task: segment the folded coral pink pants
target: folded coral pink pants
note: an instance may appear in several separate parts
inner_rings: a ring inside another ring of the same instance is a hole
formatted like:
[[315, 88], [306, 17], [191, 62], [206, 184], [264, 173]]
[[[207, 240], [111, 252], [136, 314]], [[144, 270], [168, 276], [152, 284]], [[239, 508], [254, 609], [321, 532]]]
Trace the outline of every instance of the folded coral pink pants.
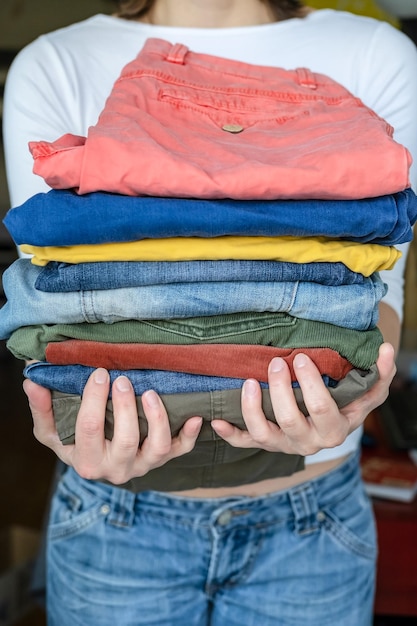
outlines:
[[398, 192], [409, 186], [408, 170], [412, 159], [406, 148], [392, 140], [393, 128], [341, 85], [330, 78], [303, 68], [291, 70], [254, 65], [190, 51], [186, 46], [149, 38], [135, 59], [124, 67], [111, 92], [96, 125], [89, 128], [87, 138], [67, 134], [53, 142], [35, 141], [30, 143], [35, 172], [55, 189], [74, 188], [81, 194], [100, 190], [130, 195], [247, 199], [304, 198], [339, 199], [371, 197]]

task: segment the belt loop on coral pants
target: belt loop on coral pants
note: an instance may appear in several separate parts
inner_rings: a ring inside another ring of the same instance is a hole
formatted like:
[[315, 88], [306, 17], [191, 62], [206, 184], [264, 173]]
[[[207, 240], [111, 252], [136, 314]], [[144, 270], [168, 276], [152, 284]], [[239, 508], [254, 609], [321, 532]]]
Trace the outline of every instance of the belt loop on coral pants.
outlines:
[[307, 87], [311, 89], [317, 89], [318, 85], [316, 79], [315, 74], [307, 68], [297, 68], [296, 70], [298, 81], [301, 86]]
[[187, 46], [177, 43], [172, 46], [166, 58], [168, 62], [179, 64], [185, 64], [185, 57], [189, 50]]

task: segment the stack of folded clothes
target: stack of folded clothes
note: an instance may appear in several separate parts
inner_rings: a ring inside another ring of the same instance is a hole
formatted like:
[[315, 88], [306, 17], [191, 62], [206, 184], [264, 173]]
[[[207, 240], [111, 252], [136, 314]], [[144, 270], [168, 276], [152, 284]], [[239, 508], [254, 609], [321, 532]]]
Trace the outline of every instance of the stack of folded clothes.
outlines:
[[[7, 300], [0, 312], [0, 335], [17, 358], [28, 360], [24, 375], [53, 391], [54, 412], [61, 441], [74, 442], [75, 422], [85, 383], [95, 367], [106, 367], [112, 380], [123, 373], [131, 379], [137, 398], [142, 441], [148, 431], [139, 396], [150, 387], [162, 395], [174, 436], [189, 416], [202, 415], [204, 424], [193, 452], [124, 485], [132, 490], [228, 486], [289, 474], [304, 467], [301, 456], [233, 448], [210, 429], [210, 420], [221, 417], [244, 429], [240, 406], [240, 389], [245, 378], [256, 378], [263, 387], [264, 413], [274, 422], [268, 391], [267, 365], [274, 356], [284, 357], [292, 370], [294, 393], [302, 412], [307, 412], [291, 365], [298, 351], [311, 356], [340, 408], [361, 395], [377, 381], [376, 362], [382, 336], [376, 327], [379, 303], [386, 291], [378, 270], [391, 269], [400, 255], [395, 245], [411, 240], [417, 213], [417, 198], [409, 186], [410, 157], [406, 149], [394, 141], [389, 125], [332, 79], [305, 69], [289, 70], [256, 66], [191, 52], [184, 46], [150, 38], [135, 60], [126, 66], [116, 82], [96, 125], [90, 128], [87, 137], [66, 135], [51, 143], [39, 141], [30, 144], [35, 170], [53, 188], [10, 210], [4, 222], [14, 240], [32, 259], [18, 259], [2, 276]], [[112, 437], [113, 420], [110, 396], [106, 416], [106, 437]]]

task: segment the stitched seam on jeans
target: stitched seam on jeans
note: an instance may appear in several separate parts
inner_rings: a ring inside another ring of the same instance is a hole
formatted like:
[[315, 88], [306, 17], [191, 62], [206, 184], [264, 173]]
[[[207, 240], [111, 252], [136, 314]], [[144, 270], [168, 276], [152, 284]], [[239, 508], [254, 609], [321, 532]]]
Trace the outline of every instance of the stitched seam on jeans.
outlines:
[[85, 322], [89, 323], [93, 323], [101, 321], [97, 316], [95, 312], [94, 305], [94, 292], [90, 290], [90, 291], [79, 291], [80, 298], [80, 302], [81, 310]]

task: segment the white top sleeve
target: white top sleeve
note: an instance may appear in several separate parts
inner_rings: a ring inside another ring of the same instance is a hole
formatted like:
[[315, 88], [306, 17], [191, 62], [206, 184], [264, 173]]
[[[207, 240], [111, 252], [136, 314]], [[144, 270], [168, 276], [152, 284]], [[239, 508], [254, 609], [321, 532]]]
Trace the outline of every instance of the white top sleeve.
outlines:
[[[364, 61], [361, 90], [367, 93], [366, 103], [393, 126], [395, 139], [408, 148], [413, 158], [413, 163], [410, 169], [410, 178], [413, 189], [417, 192], [417, 49], [412, 41], [382, 21], [369, 47], [367, 57]], [[409, 244], [404, 244], [399, 247], [404, 254], [391, 271], [381, 271], [381, 276], [388, 286], [388, 292], [383, 301], [393, 308], [401, 321], [403, 317], [404, 291], [404, 271]], [[363, 84], [365, 75], [367, 83]]]

